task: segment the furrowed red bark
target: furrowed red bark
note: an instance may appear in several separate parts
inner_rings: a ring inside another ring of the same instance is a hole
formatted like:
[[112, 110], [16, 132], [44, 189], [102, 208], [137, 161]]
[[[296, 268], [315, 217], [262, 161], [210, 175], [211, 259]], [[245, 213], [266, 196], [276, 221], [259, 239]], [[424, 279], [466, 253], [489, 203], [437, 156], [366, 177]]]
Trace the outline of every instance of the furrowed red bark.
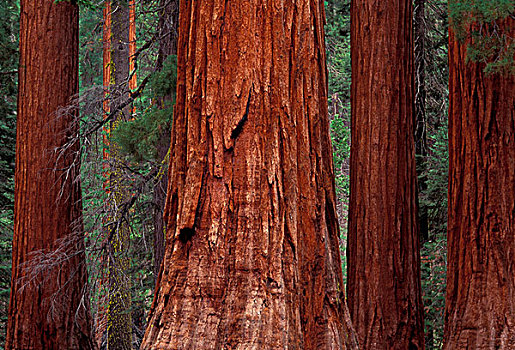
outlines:
[[[515, 349], [515, 163], [515, 76], [511, 74], [487, 74], [483, 72], [484, 64], [466, 62], [466, 45], [470, 42], [458, 43], [451, 30], [449, 41], [449, 93], [450, 97], [449, 116], [448, 264], [445, 321], [444, 349]], [[512, 28], [508, 35], [515, 36], [515, 20], [508, 19], [498, 25], [500, 31]]]
[[335, 188], [327, 109], [327, 81], [325, 59], [323, 2], [311, 0], [283, 1], [180, 1], [177, 99], [172, 130], [172, 148], [166, 209], [167, 235], [165, 258], [142, 349], [357, 349], [345, 302], [338, 245], [338, 226], [335, 213]]
[[348, 303], [353, 323], [356, 328], [361, 349], [424, 349], [423, 307], [421, 295], [419, 241], [417, 223], [415, 155], [413, 132], [414, 83], [413, 78], [413, 36], [412, 31], [413, 13], [412, 0], [381, 1], [377, 0], [353, 1], [351, 3], [351, 21], [352, 75], [351, 102], [352, 111], [351, 176], [347, 261], [348, 267], [347, 282]]
[[[71, 113], [58, 112], [59, 108], [69, 105], [72, 97], [78, 93], [78, 6], [69, 2], [55, 3], [51, 0], [36, 1], [22, 0], [20, 22], [20, 55], [15, 186], [15, 209], [11, 293], [7, 334], [6, 349], [92, 349], [91, 324], [83, 239], [81, 208], [81, 191], [78, 179], [80, 166], [77, 154], [79, 147], [76, 143], [66, 149], [62, 148], [78, 131], [78, 124], [74, 123], [76, 109], [71, 108]], [[37, 253], [46, 255], [45, 265], [38, 264]]]

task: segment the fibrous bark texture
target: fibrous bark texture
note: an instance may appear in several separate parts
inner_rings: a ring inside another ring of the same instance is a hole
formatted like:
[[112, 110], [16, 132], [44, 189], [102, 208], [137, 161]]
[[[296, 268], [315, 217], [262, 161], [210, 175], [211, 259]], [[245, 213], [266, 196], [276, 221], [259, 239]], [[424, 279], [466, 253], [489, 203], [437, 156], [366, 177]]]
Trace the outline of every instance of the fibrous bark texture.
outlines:
[[[448, 257], [444, 349], [515, 349], [515, 137], [515, 79], [514, 75], [484, 74], [484, 64], [466, 63], [466, 42], [460, 45], [450, 32], [449, 53], [450, 74], [449, 79], [450, 107], [449, 112], [449, 156]], [[511, 24], [511, 37], [515, 34], [515, 20], [510, 19], [503, 22], [505, 30]]]
[[362, 1], [354, 0], [351, 4], [352, 85], [351, 92], [352, 117], [351, 176], [347, 261], [348, 269], [348, 303], [353, 323], [356, 328], [361, 349], [424, 349], [422, 300], [421, 296], [419, 242], [417, 226], [415, 152], [413, 137], [413, 108], [414, 100], [412, 27], [413, 15], [412, 0], [397, 0], [393, 1], [371, 0]]
[[346, 307], [339, 256], [333, 169], [327, 110], [327, 82], [325, 58], [323, 1], [310, 0], [282, 1], [196, 1], [180, 1], [177, 99], [172, 130], [172, 149], [166, 210], [167, 236], [165, 258], [142, 349], [334, 349], [357, 348]]
[[15, 210], [11, 291], [6, 349], [92, 349], [90, 337], [91, 327], [82, 229], [81, 194], [79, 182], [78, 143], [69, 143], [71, 137], [76, 135], [78, 126], [75, 122], [75, 108], [69, 108], [65, 112], [59, 108], [71, 104], [71, 99], [78, 91], [78, 6], [67, 2], [56, 3], [52, 0], [37, 1], [22, 0], [20, 22], [20, 57], [15, 186]]

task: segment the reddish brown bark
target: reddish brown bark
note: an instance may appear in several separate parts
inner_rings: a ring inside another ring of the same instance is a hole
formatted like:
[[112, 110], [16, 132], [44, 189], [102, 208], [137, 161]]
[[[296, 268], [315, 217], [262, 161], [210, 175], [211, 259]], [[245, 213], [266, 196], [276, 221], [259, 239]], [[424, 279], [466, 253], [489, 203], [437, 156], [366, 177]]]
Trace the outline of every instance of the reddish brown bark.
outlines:
[[177, 99], [172, 130], [172, 150], [165, 217], [168, 223], [165, 259], [142, 349], [329, 349], [356, 348], [345, 302], [338, 245], [338, 228], [335, 212], [334, 176], [328, 125], [323, 2], [306, 0], [288, 1], [186, 1], [180, 1]]
[[[484, 64], [466, 63], [466, 43], [459, 44], [450, 32], [449, 47], [449, 65], [450, 69], [449, 84], [450, 103], [449, 112], [449, 154], [448, 261], [444, 349], [515, 349], [515, 160], [515, 79], [514, 75], [484, 74]], [[511, 27], [511, 36], [515, 36], [515, 20], [509, 19], [500, 26], [500, 30]]]
[[414, 93], [413, 68], [412, 1], [354, 0], [351, 4], [352, 87], [351, 92], [352, 117], [351, 176], [348, 241], [348, 302], [354, 326], [362, 349], [424, 349], [423, 310], [421, 294], [419, 244], [417, 225], [415, 154], [413, 135], [413, 115]]
[[[93, 347], [90, 337], [90, 320], [82, 227], [80, 184], [77, 180], [80, 168], [76, 154], [79, 144], [74, 144], [65, 150], [61, 148], [78, 132], [74, 113], [58, 113], [58, 109], [69, 104], [73, 95], [78, 94], [78, 6], [69, 2], [56, 3], [52, 0], [37, 1], [22, 0], [20, 22], [20, 57], [15, 185], [15, 212], [11, 293], [7, 334], [6, 349], [89, 349]], [[39, 260], [32, 260], [36, 253], [49, 254], [45, 265], [37, 264]]]

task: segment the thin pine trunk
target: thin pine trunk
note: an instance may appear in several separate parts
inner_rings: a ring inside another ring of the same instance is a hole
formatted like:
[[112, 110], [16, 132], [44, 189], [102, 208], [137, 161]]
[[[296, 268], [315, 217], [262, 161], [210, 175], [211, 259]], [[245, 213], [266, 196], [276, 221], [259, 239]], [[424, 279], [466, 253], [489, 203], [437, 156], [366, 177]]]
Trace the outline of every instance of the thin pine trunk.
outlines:
[[[111, 350], [125, 350], [132, 349], [132, 329], [130, 279], [129, 273], [130, 261], [128, 254], [130, 243], [130, 228], [128, 222], [129, 213], [125, 205], [129, 201], [130, 187], [123, 175], [123, 158], [119, 146], [106, 135], [108, 151], [103, 154], [109, 166], [106, 178], [108, 197], [106, 205], [105, 233], [108, 244], [108, 301], [105, 330], [107, 334], [107, 347]], [[104, 52], [104, 82], [108, 88], [108, 96], [105, 102], [106, 110], [110, 113], [115, 110], [117, 102], [120, 98], [135, 81], [129, 80], [130, 57], [131, 47], [129, 33], [129, 2], [125, 0], [113, 0], [106, 3], [104, 40], [109, 41], [103, 45], [108, 52]], [[109, 129], [114, 130], [121, 121], [130, 119], [131, 107], [127, 107], [117, 112], [110, 122]]]

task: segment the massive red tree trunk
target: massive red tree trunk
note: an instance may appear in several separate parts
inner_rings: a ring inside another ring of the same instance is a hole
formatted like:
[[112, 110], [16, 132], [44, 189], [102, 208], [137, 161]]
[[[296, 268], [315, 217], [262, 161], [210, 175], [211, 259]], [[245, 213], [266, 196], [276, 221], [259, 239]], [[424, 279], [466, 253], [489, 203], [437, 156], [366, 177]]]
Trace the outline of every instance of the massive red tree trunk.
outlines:
[[165, 258], [142, 349], [199, 349], [331, 349], [356, 348], [345, 302], [338, 245], [338, 228], [335, 212], [335, 192], [327, 109], [327, 81], [325, 59], [323, 2], [313, 0], [185, 1], [180, 2], [177, 100], [172, 131], [172, 149], [166, 210], [167, 236]]
[[[449, 86], [450, 101], [449, 118], [449, 152], [448, 261], [444, 349], [515, 349], [515, 79], [514, 75], [484, 74], [484, 64], [466, 63], [466, 43], [459, 44], [451, 32], [449, 42], [449, 63], [450, 67]], [[502, 24], [505, 29], [511, 27], [511, 36], [515, 36], [515, 20], [509, 19]]]
[[15, 188], [15, 221], [13, 245], [12, 283], [6, 349], [91, 349], [89, 303], [86, 288], [87, 280], [82, 232], [81, 195], [78, 178], [79, 168], [77, 153], [78, 143], [66, 149], [61, 149], [78, 131], [74, 113], [58, 113], [58, 109], [69, 104], [71, 99], [78, 91], [78, 6], [67, 2], [21, 0], [20, 55]]
[[352, 115], [351, 176], [348, 241], [348, 301], [353, 323], [362, 349], [424, 349], [423, 318], [420, 277], [419, 240], [417, 226], [415, 154], [413, 135], [413, 115], [414, 93], [413, 70], [412, 0], [385, 1], [381, 0], [352, 1], [351, 6], [352, 83], [351, 96]]

